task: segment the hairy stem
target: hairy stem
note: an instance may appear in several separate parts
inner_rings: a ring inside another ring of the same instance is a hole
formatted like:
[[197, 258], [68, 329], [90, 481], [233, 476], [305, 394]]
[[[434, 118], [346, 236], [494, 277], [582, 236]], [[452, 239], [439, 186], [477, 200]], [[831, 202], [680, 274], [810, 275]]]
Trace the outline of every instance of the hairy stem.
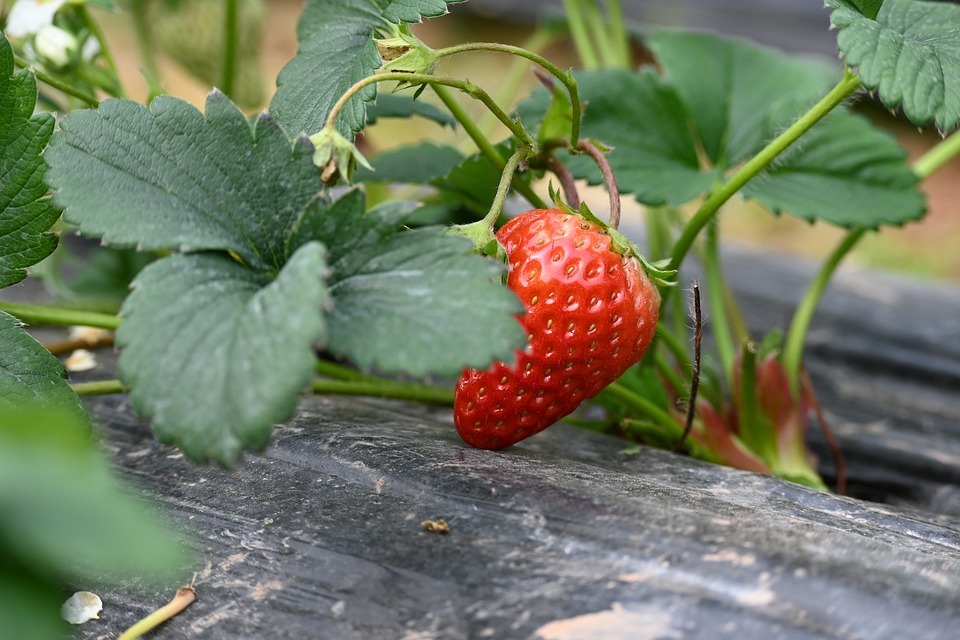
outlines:
[[528, 153], [525, 149], [520, 148], [512, 155], [505, 164], [497, 190], [489, 212], [484, 218], [482, 222], [490, 226], [491, 232], [497, 220], [501, 215], [506, 198], [509, 193], [514, 176], [521, 162], [527, 158]]
[[694, 282], [693, 286], [694, 308], [694, 367], [692, 373], [683, 433], [677, 441], [673, 449], [676, 453], [682, 449], [693, 427], [696, 414], [696, 405], [699, 388], [701, 372], [701, 360], [703, 329], [700, 292], [698, 283]]
[[118, 316], [106, 314], [63, 308], [23, 304], [0, 301], [0, 310], [9, 314], [28, 324], [45, 324], [74, 326], [88, 326], [112, 330], [116, 330], [122, 321]]
[[[469, 115], [444, 86], [433, 85], [433, 90], [469, 136], [474, 142], [479, 150], [494, 166], [497, 170], [502, 172], [506, 164], [506, 160], [502, 157], [496, 148], [487, 138]], [[546, 204], [528, 185], [518, 178], [514, 178], [513, 187], [534, 206], [538, 208], [547, 208]]]
[[604, 153], [597, 148], [594, 144], [586, 140], [579, 140], [578, 148], [586, 152], [596, 163], [600, 169], [608, 192], [610, 209], [609, 220], [609, 226], [614, 229], [618, 228], [620, 222], [621, 212], [621, 202], [619, 190], [615, 176]]
[[576, 149], [579, 139], [579, 134], [581, 115], [581, 107], [577, 82], [569, 72], [565, 72], [541, 55], [518, 46], [496, 43], [467, 43], [436, 50], [438, 56], [443, 57], [471, 51], [483, 51], [500, 52], [524, 58], [537, 64], [560, 81], [567, 90], [570, 98], [572, 112], [570, 146]]
[[97, 107], [100, 101], [94, 96], [72, 86], [40, 70], [31, 68], [30, 64], [18, 56], [14, 56], [15, 63], [18, 67], [31, 70], [37, 79], [53, 88], [58, 90], [65, 94], [76, 98], [86, 103], [92, 107]]
[[223, 26], [224, 32], [224, 46], [222, 56], [222, 64], [221, 89], [228, 97], [233, 97], [237, 51], [238, 27], [237, 23], [238, 13], [238, 0], [223, 0], [225, 4], [225, 17]]

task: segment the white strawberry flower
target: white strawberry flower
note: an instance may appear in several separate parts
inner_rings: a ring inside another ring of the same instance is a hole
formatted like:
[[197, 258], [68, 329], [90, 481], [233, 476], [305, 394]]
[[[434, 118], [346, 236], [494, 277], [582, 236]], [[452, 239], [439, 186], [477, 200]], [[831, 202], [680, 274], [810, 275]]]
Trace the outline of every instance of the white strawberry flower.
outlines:
[[12, 38], [24, 38], [39, 33], [43, 27], [52, 25], [54, 17], [61, 7], [66, 4], [67, 0], [17, 0], [14, 4], [7, 19], [5, 30], [6, 35]]
[[44, 25], [37, 33], [34, 39], [34, 48], [38, 56], [47, 63], [56, 68], [63, 68], [69, 64], [79, 47], [76, 37], [71, 33], [52, 25]]

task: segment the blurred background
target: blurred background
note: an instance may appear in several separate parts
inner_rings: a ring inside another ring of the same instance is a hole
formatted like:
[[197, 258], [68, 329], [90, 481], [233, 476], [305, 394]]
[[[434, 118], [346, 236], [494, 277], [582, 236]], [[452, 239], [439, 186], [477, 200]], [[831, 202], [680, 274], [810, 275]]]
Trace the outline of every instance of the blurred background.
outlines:
[[[797, 54], [820, 57], [839, 64], [834, 34], [830, 29], [829, 12], [820, 0], [623, 0], [624, 9], [637, 37], [636, 64], [650, 61], [639, 43], [645, 30], [661, 27], [685, 27], [744, 37]], [[931, 278], [960, 279], [960, 159], [956, 159], [924, 183], [930, 211], [922, 221], [897, 229], [887, 229], [864, 240], [850, 260], [856, 264]], [[537, 27], [562, 15], [562, 0], [473, 0], [451, 7], [451, 14], [413, 27], [418, 38], [435, 47], [474, 40], [483, 40], [526, 45]], [[722, 219], [726, 240], [751, 244], [770, 251], [813, 257], [824, 256], [839, 240], [843, 232], [825, 225], [811, 225], [788, 216], [775, 218], [752, 204], [730, 204]], [[259, 58], [264, 106], [269, 100], [277, 73], [297, 52], [296, 25], [304, 0], [265, 0], [262, 41]], [[144, 100], [148, 94], [137, 53], [136, 30], [128, 15], [97, 12], [117, 53], [123, 79], [131, 97]], [[368, 131], [365, 139], [376, 152], [424, 138], [462, 145], [466, 136], [418, 119], [411, 121], [382, 120]], [[504, 55], [477, 53], [444, 59], [439, 70], [444, 74], [470, 78], [497, 98], [502, 80], [512, 60]], [[864, 95], [855, 108], [895, 134], [914, 160], [941, 138], [935, 130], [920, 131]], [[196, 79], [169, 58], [158, 58], [164, 90], [202, 106], [210, 86]], [[542, 45], [542, 53], [562, 67], [578, 65], [572, 43], [561, 30]], [[642, 216], [642, 206], [625, 199], [628, 216]], [[518, 95], [521, 99], [536, 80], [528, 72]], [[588, 201], [606, 202], [603, 194], [591, 194]], [[421, 99], [433, 99], [429, 91]]]

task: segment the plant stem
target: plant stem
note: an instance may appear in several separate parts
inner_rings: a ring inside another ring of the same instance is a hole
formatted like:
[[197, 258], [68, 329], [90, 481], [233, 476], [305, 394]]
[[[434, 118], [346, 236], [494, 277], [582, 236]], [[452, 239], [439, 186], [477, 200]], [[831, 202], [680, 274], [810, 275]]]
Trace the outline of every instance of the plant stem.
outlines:
[[88, 326], [112, 330], [119, 328], [121, 320], [118, 316], [106, 314], [62, 308], [22, 304], [0, 301], [0, 310], [9, 314], [28, 324], [40, 324]]
[[444, 406], [452, 406], [454, 399], [454, 390], [444, 388], [405, 382], [400, 382], [382, 379], [363, 380], [315, 380], [311, 386], [312, 392], [320, 394], [331, 394], [361, 396], [413, 401]]
[[[497, 170], [502, 172], [506, 164], [505, 160], [472, 119], [446, 88], [435, 84], [432, 88], [440, 99], [474, 142], [479, 150], [494, 166]], [[513, 181], [513, 187], [534, 206], [538, 208], [547, 208], [546, 203], [534, 192], [530, 186], [518, 178]]]
[[73, 383], [68, 386], [79, 396], [89, 396], [119, 394], [123, 394], [127, 391], [123, 385], [119, 380], [105, 380], [101, 381], [95, 381], [79, 383]]
[[656, 329], [656, 338], [664, 344], [674, 357], [674, 359], [683, 371], [692, 371], [692, 362], [687, 353], [686, 348], [679, 338], [665, 327], [663, 323], [658, 323]]
[[520, 148], [515, 151], [505, 164], [498, 186], [496, 194], [489, 211], [481, 222], [490, 226], [491, 232], [497, 220], [501, 215], [506, 198], [509, 193], [514, 176], [521, 162], [526, 159], [528, 154], [527, 150]]
[[610, 208], [609, 219], [608, 223], [610, 228], [617, 229], [619, 225], [621, 214], [621, 201], [618, 187], [615, 176], [604, 153], [587, 140], [580, 140], [578, 144], [578, 148], [586, 152], [595, 161], [599, 168], [604, 179], [604, 182], [608, 192]]
[[424, 74], [400, 72], [387, 72], [366, 77], [353, 85], [343, 94], [330, 110], [324, 128], [335, 129], [337, 116], [351, 98], [364, 88], [377, 83], [390, 81], [414, 84], [426, 84], [434, 86], [444, 86], [456, 89], [483, 103], [511, 132], [519, 142], [534, 151], [538, 150], [538, 144], [523, 127], [520, 123], [510, 118], [496, 102], [482, 89], [472, 82]]
[[238, 12], [238, 0], [223, 0], [225, 4], [224, 34], [224, 43], [222, 65], [221, 90], [229, 97], [233, 97], [236, 61], [238, 28], [237, 22]]
[[596, 0], [581, 0], [583, 15], [591, 32], [592, 40], [596, 46], [603, 68], [614, 68], [618, 66], [618, 54], [616, 48], [616, 43], [612, 41], [608, 34], [608, 27], [600, 11]]
[[363, 380], [372, 380], [376, 378], [337, 363], [327, 360], [321, 358], [316, 361], [315, 372], [322, 376], [342, 380], [350, 380], [354, 381]]
[[545, 168], [552, 172], [558, 178], [567, 204], [570, 208], [575, 210], [580, 207], [580, 198], [576, 186], [575, 179], [565, 165], [556, 159], [553, 155], [549, 155], [544, 162]]
[[607, 386], [605, 391], [626, 406], [632, 408], [656, 423], [669, 427], [675, 428], [678, 433], [682, 433], [683, 425], [666, 411], [648, 399], [632, 391], [619, 383], [615, 382]]
[[53, 88], [58, 90], [65, 94], [79, 99], [92, 107], [97, 107], [100, 101], [94, 96], [76, 88], [40, 70], [32, 68], [30, 64], [18, 56], [15, 56], [15, 63], [18, 67], [31, 70], [37, 79]]
[[709, 300], [715, 343], [726, 380], [732, 380], [733, 366], [735, 358], [735, 347], [726, 310], [726, 294], [718, 250], [719, 238], [717, 220], [713, 219], [707, 228], [704, 246], [704, 270]]
[[629, 34], [627, 30], [621, 0], [606, 0], [607, 11], [609, 15], [609, 29], [613, 35], [612, 40], [617, 53], [617, 63], [620, 68], [629, 69], [632, 67], [632, 60], [630, 38]]
[[580, 0], [564, 0], [565, 11], [571, 35], [580, 60], [586, 69], [595, 69], [600, 66], [598, 58], [589, 37], [581, 10]]
[[143, 67], [143, 73], [152, 92], [154, 88], [160, 86], [160, 75], [153, 48], [152, 28], [149, 24], [146, 12], [146, 2], [136, 1], [128, 3], [127, 7], [131, 13], [136, 33], [137, 48], [140, 60]]
[[[799, 138], [861, 86], [859, 79], [846, 69], [843, 78], [830, 92], [786, 130], [778, 136], [745, 164], [718, 188], [712, 191], [696, 213], [687, 224], [674, 246], [668, 269], [678, 269], [700, 231], [707, 225], [721, 207], [749, 181]], [[670, 294], [668, 289], [664, 294]]]
[[167, 604], [147, 616], [126, 630], [117, 640], [133, 640], [140, 637], [181, 612], [196, 600], [198, 594], [191, 586], [187, 585], [179, 589], [173, 599]]
[[783, 360], [791, 392], [796, 398], [799, 392], [803, 350], [805, 339], [817, 307], [836, 269], [842, 260], [866, 233], [867, 229], [855, 229], [847, 234], [822, 265], [814, 280], [810, 284], [794, 314], [785, 341]]
[[115, 93], [115, 97], [124, 97], [124, 92], [120, 83], [120, 78], [119, 71], [106, 38], [98, 23], [93, 19], [86, 5], [80, 3], [77, 8], [78, 13], [86, 26], [99, 44], [100, 52], [104, 59], [114, 79]]
[[560, 81], [567, 90], [570, 97], [572, 111], [570, 145], [572, 149], [578, 146], [581, 115], [581, 109], [578, 86], [571, 73], [562, 71], [561, 69], [544, 57], [534, 52], [518, 46], [496, 43], [466, 43], [437, 50], [435, 52], [439, 57], [443, 57], [471, 51], [481, 51], [501, 52], [527, 59], [537, 64]]
[[960, 153], [960, 130], [957, 130], [945, 139], [940, 142], [928, 151], [919, 159], [913, 165], [914, 172], [921, 180], [926, 178]]

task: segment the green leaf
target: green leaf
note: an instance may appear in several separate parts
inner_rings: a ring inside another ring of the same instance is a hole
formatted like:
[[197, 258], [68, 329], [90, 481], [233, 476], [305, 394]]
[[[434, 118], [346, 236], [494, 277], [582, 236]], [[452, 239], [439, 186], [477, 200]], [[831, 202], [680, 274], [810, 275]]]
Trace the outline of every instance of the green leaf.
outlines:
[[470, 242], [448, 235], [436, 227], [401, 230], [410, 209], [399, 205], [380, 207], [363, 214], [363, 192], [352, 191], [333, 204], [317, 200], [295, 235], [301, 243], [308, 238], [328, 243], [332, 305], [328, 314], [330, 351], [346, 356], [360, 367], [420, 376], [428, 374], [456, 375], [465, 367], [484, 367], [494, 360], [512, 361], [514, 350], [525, 345], [525, 335], [515, 317], [523, 308], [513, 293], [493, 281], [502, 272], [502, 265], [470, 253]]
[[0, 343], [3, 347], [0, 351], [0, 409], [23, 406], [30, 403], [50, 405], [74, 416], [78, 421], [87, 422], [86, 413], [79, 399], [66, 382], [66, 372], [60, 361], [56, 358], [23, 329], [20, 321], [0, 311]]
[[[501, 178], [501, 173], [485, 155], [478, 153], [465, 159], [451, 168], [446, 174], [433, 178], [430, 183], [441, 191], [442, 199], [448, 202], [452, 201], [460, 203], [482, 216], [490, 210]], [[502, 157], [508, 157], [514, 152], [510, 144], [500, 144], [495, 147]]]
[[816, 125], [803, 139], [802, 144], [791, 149], [763, 174], [744, 188], [744, 195], [757, 200], [773, 211], [785, 211], [812, 222], [819, 219], [846, 228], [860, 227], [875, 228], [882, 224], [900, 225], [921, 218], [925, 211], [925, 200], [918, 188], [918, 179], [907, 163], [906, 153], [891, 135], [878, 129], [863, 117], [838, 110]]
[[923, 126], [933, 122], [943, 132], [956, 128], [960, 122], [960, 6], [954, 3], [913, 0], [886, 0], [874, 19], [861, 14], [856, 3], [845, 0], [827, 0], [826, 4], [832, 8], [831, 22], [838, 30], [838, 45], [847, 65], [856, 69], [862, 84], [879, 95], [880, 100], [891, 110], [901, 105], [906, 116], [916, 125]]
[[207, 99], [206, 117], [185, 101], [165, 96], [156, 99], [149, 109], [128, 100], [107, 100], [96, 110], [75, 111], [65, 117], [46, 154], [49, 185], [55, 189], [54, 201], [64, 209], [65, 220], [79, 227], [84, 234], [101, 236], [110, 243], [148, 249], [177, 249], [183, 251], [216, 249], [232, 251], [251, 267], [274, 272], [280, 268], [287, 234], [309, 200], [324, 187], [312, 160], [313, 147], [303, 138], [292, 147], [282, 130], [267, 116], [259, 117], [252, 128], [244, 116], [221, 92], [213, 91]]
[[359, 169], [353, 179], [358, 182], [421, 183], [427, 183], [448, 173], [463, 161], [463, 156], [455, 147], [428, 142], [422, 142], [415, 144], [396, 148], [379, 154], [370, 160], [374, 170]]
[[60, 215], [46, 196], [47, 189], [43, 181], [45, 168], [41, 154], [54, 129], [54, 118], [49, 114], [34, 114], [37, 93], [35, 77], [27, 70], [14, 73], [14, 57], [10, 44], [0, 34], [0, 288], [10, 286], [26, 278], [25, 268], [36, 264], [52, 252], [57, 245], [57, 236], [47, 232]]
[[727, 169], [756, 153], [765, 143], [821, 97], [837, 79], [836, 68], [807, 60], [788, 57], [782, 53], [756, 44], [707, 34], [673, 31], [660, 31], [647, 42], [663, 70], [665, 80], [676, 90], [694, 121], [699, 139], [712, 165]]
[[876, 19], [884, 0], [852, 0], [852, 4], [866, 17], [872, 19]]
[[[51, 638], [37, 633], [44, 620], [57, 622], [56, 612], [64, 597], [61, 591], [62, 582], [81, 584], [128, 579], [148, 580], [153, 583], [175, 579], [183, 569], [185, 557], [176, 533], [161, 525], [160, 520], [117, 481], [81, 422], [74, 416], [47, 408], [25, 407], [14, 410], [0, 406], [0, 558], [5, 568], [0, 574], [0, 620], [4, 625], [4, 633], [17, 638]], [[33, 614], [43, 605], [53, 606], [40, 617]]]
[[[322, 128], [333, 105], [353, 84], [370, 75], [380, 66], [381, 60], [374, 43], [374, 33], [381, 32], [389, 33], [394, 22], [419, 22], [421, 18], [442, 15], [450, 2], [439, 0], [309, 0], [296, 28], [300, 45], [296, 57], [281, 70], [277, 80], [277, 90], [270, 104], [270, 111], [291, 135], [303, 133], [312, 135]], [[376, 91], [372, 86], [366, 88], [351, 100], [339, 116], [338, 127], [343, 135], [362, 129], [365, 123], [364, 104], [374, 98]]]
[[[576, 75], [581, 97], [587, 104], [584, 112], [581, 131], [582, 137], [596, 139], [614, 148], [608, 158], [622, 192], [633, 193], [638, 200], [647, 204], [682, 204], [706, 191], [720, 176], [715, 170], [701, 171], [696, 141], [688, 125], [689, 116], [677, 93], [651, 70], [647, 69], [637, 73], [625, 70], [603, 70], [582, 72]], [[546, 111], [550, 103], [549, 92], [539, 87], [530, 99], [520, 106], [519, 112], [526, 126], [533, 127]], [[591, 184], [602, 184], [602, 178], [595, 164], [586, 156], [569, 157], [558, 151], [557, 157], [568, 165], [575, 177], [586, 178]]]
[[130, 386], [134, 407], [151, 421], [160, 440], [180, 446], [186, 455], [196, 460], [214, 459], [224, 465], [236, 464], [244, 450], [261, 450], [268, 442], [273, 424], [287, 419], [296, 406], [298, 395], [310, 380], [314, 361], [313, 344], [324, 339], [326, 330], [321, 311], [328, 297], [323, 281], [325, 267], [323, 246], [310, 242], [294, 253], [275, 279], [252, 270], [220, 253], [175, 255], [151, 264], [140, 274], [123, 308], [125, 319], [117, 333], [118, 344], [125, 347], [119, 362], [121, 380]]
[[366, 113], [366, 126], [373, 125], [379, 118], [408, 118], [415, 115], [434, 122], [440, 125], [455, 128], [457, 123], [455, 118], [435, 105], [421, 100], [414, 100], [411, 95], [401, 94], [380, 93], [375, 102], [368, 105]]

